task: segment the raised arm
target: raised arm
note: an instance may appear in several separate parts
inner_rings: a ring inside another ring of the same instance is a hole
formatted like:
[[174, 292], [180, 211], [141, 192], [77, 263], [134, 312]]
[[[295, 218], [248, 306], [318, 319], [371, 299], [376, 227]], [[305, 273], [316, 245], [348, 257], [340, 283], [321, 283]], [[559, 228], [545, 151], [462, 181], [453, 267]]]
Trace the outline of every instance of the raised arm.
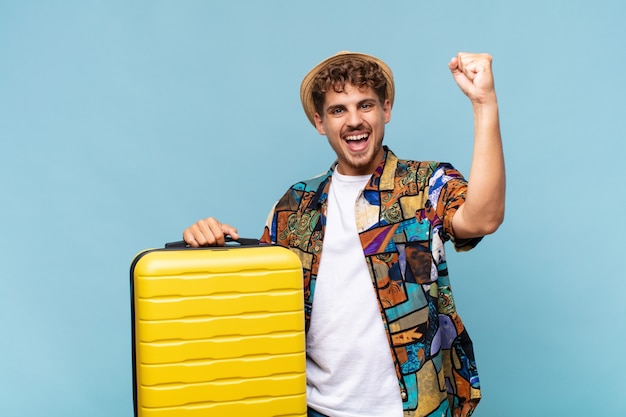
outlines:
[[474, 116], [474, 148], [465, 203], [459, 209], [453, 219], [452, 224], [456, 239], [462, 239], [481, 236], [495, 232], [503, 221], [505, 204], [505, 169], [499, 121], [498, 106], [492, 70], [492, 57], [486, 54], [460, 53], [449, 62], [449, 67], [455, 80], [462, 91], [471, 100]]

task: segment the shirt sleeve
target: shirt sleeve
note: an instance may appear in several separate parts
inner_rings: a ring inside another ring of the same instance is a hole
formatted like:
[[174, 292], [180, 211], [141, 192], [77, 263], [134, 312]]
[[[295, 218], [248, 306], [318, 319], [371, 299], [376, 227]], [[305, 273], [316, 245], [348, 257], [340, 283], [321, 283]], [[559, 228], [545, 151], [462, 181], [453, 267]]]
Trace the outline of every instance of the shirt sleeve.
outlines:
[[272, 233], [272, 230], [275, 230], [275, 224], [274, 226], [275, 218], [275, 210], [278, 203], [275, 203], [269, 213], [267, 217], [262, 236], [259, 242], [266, 244], [276, 244], [275, 233]]
[[467, 190], [467, 182], [460, 172], [455, 169], [449, 164], [441, 164], [440, 168], [436, 171], [443, 170], [433, 176], [442, 180], [439, 183], [441, 187], [438, 197], [437, 206], [437, 215], [442, 221], [444, 235], [446, 240], [452, 240], [455, 250], [460, 251], [467, 251], [475, 247], [482, 239], [481, 237], [466, 239], [456, 239], [452, 225], [452, 220], [459, 208], [465, 201]]

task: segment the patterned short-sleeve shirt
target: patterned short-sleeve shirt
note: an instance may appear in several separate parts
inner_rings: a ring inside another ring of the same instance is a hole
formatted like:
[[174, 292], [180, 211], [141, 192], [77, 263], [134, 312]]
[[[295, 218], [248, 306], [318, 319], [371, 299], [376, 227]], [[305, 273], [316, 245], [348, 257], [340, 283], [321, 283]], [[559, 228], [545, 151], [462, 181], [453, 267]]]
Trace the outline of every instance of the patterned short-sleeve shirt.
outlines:
[[[384, 158], [357, 199], [355, 206], [358, 232], [379, 304], [398, 378], [405, 416], [470, 416], [480, 399], [480, 388], [471, 341], [457, 312], [451, 290], [443, 242], [451, 240], [457, 250], [468, 250], [475, 246], [481, 238], [455, 242], [451, 219], [464, 200], [468, 182], [450, 164], [399, 160], [386, 146]], [[268, 220], [262, 241], [287, 247], [297, 254], [303, 264], [306, 329], [309, 325], [326, 222], [327, 197], [333, 172], [332, 168], [323, 175], [294, 184], [278, 202]]]

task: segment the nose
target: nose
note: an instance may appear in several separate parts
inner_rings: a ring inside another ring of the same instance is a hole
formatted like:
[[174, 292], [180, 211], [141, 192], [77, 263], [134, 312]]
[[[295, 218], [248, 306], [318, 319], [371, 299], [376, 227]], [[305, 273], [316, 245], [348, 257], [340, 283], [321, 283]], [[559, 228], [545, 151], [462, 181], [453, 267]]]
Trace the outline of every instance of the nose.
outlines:
[[346, 122], [349, 127], [354, 128], [361, 126], [362, 122], [362, 118], [360, 113], [357, 109], [353, 109], [348, 112], [348, 116]]

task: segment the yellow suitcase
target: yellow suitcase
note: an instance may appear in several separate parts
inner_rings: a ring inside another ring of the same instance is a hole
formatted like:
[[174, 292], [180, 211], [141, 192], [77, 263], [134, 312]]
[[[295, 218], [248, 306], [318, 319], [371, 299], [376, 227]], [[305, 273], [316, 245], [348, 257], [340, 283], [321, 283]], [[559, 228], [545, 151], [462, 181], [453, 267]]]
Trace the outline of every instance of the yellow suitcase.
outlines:
[[282, 247], [267, 245], [243, 245], [218, 248], [169, 248], [146, 250], [136, 256], [131, 266], [133, 353], [133, 382], [135, 415], [139, 417], [275, 417], [306, 417], [305, 344], [301, 263], [295, 254]]

